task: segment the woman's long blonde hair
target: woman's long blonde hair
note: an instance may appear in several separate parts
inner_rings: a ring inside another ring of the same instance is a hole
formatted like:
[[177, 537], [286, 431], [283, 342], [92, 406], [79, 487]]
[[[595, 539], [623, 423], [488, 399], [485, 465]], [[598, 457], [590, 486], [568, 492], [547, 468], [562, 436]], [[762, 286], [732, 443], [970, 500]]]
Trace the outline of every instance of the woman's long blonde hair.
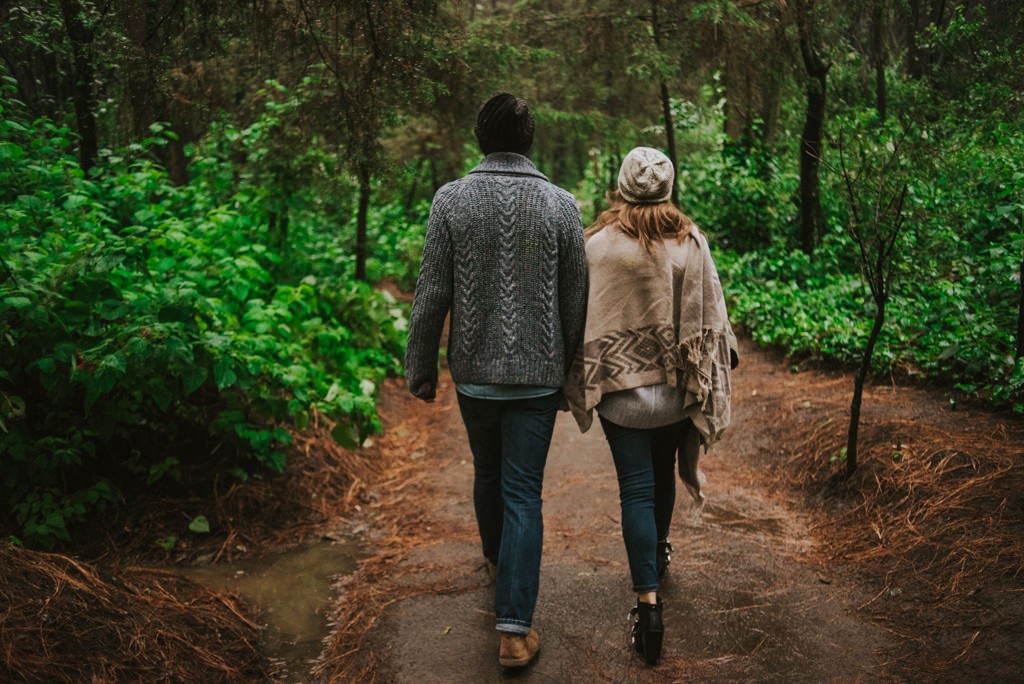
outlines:
[[635, 204], [624, 201], [616, 189], [608, 195], [612, 206], [600, 214], [595, 221], [585, 232], [586, 238], [613, 224], [618, 224], [624, 233], [637, 240], [646, 251], [651, 252], [655, 241], [674, 235], [679, 242], [688, 234], [693, 221], [669, 201], [653, 204]]

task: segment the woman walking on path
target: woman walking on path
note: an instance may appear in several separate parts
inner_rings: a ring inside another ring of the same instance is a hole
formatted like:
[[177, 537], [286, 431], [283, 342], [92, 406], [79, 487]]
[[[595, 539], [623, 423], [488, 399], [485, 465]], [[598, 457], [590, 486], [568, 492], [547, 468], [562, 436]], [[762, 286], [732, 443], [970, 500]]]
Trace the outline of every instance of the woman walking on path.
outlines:
[[615, 206], [604, 212], [587, 232], [586, 254], [590, 281], [584, 338], [565, 392], [581, 431], [588, 431], [596, 408], [612, 453], [619, 484], [622, 527], [634, 592], [637, 596], [632, 631], [633, 645], [650, 665], [659, 661], [663, 634], [662, 601], [658, 595], [659, 580], [668, 562], [668, 536], [675, 496], [674, 466], [678, 450], [680, 476], [696, 499], [702, 500], [697, 462], [700, 442], [710, 446], [730, 423], [731, 348], [735, 346], [720, 283], [706, 240], [693, 222], [668, 201], [676, 174], [670, 160], [658, 150], [640, 146], [629, 153], [621, 165]]
[[439, 343], [446, 315], [451, 314], [447, 357], [474, 460], [474, 504], [483, 553], [495, 577], [496, 628], [500, 633], [499, 664], [515, 668], [528, 664], [539, 650], [539, 636], [531, 625], [538, 593], [543, 531], [541, 495], [546, 458], [568, 368], [581, 337], [585, 311], [586, 267], [580, 215], [573, 195], [551, 183], [526, 156], [533, 140], [534, 122], [525, 101], [504, 92], [491, 98], [479, 111], [475, 133], [485, 158], [467, 176], [439, 188], [432, 205], [410, 322], [406, 361], [407, 384], [414, 395], [431, 402], [437, 389]]

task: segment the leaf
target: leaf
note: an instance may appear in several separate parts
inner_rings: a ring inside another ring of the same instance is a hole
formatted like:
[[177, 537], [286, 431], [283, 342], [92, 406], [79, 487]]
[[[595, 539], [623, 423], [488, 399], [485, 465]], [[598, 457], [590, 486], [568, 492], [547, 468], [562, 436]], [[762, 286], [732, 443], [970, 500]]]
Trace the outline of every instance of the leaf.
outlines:
[[11, 162], [18, 162], [24, 155], [26, 150], [14, 143], [3, 141], [5, 142], [0, 142], [0, 161]]
[[173, 394], [169, 385], [164, 382], [162, 378], [156, 378], [154, 382], [149, 383], [149, 393], [154, 402], [160, 410], [166, 412], [170, 406], [174, 398]]
[[182, 374], [182, 380], [184, 392], [187, 395], [191, 394], [200, 388], [205, 382], [208, 375], [208, 371], [206, 367], [193, 365], [185, 368]]
[[21, 296], [11, 296], [5, 298], [4, 301], [8, 306], [15, 310], [21, 310], [32, 306], [32, 302], [29, 298]]
[[125, 354], [121, 352], [117, 352], [108, 355], [100, 362], [100, 370], [108, 370], [119, 376], [123, 376], [127, 369]]
[[331, 431], [331, 435], [335, 442], [347, 449], [353, 450], [359, 448], [359, 437], [358, 432], [353, 425], [343, 422], [339, 422]]
[[210, 524], [207, 518], [203, 515], [196, 515], [191, 521], [188, 526], [188, 529], [192, 532], [199, 534], [208, 534], [211, 530]]
[[215, 362], [214, 367], [214, 380], [219, 390], [222, 390], [235, 384], [237, 380], [237, 376], [231, 364], [231, 359], [222, 357]]
[[270, 452], [264, 460], [267, 466], [277, 473], [283, 473], [286, 465], [286, 453], [279, 451], [273, 451], [275, 452]]
[[157, 539], [154, 543], [154, 545], [166, 551], [172, 551], [178, 540], [175, 535], [169, 535]]

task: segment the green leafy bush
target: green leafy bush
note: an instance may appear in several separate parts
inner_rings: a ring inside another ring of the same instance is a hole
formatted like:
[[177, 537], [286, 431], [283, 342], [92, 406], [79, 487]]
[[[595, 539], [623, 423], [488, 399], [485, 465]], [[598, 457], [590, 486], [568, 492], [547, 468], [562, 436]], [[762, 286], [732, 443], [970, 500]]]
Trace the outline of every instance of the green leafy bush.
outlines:
[[[873, 358], [874, 372], [938, 380], [971, 394], [1024, 411], [1022, 360], [1014, 358], [1016, 323], [1020, 301], [1020, 268], [1024, 244], [1024, 135], [1004, 125], [963, 129], [951, 120], [917, 132], [922, 138], [907, 201], [908, 225], [885, 325]], [[829, 220], [832, 228], [812, 257], [779, 244], [741, 254], [725, 249], [718, 257], [734, 320], [746, 327], [757, 341], [777, 346], [799, 357], [832, 360], [851, 367], [859, 361], [874, 311], [856, 270], [856, 247], [844, 233], [844, 214], [832, 209]], [[838, 177], [827, 173], [824, 194], [839, 195]], [[732, 201], [727, 193], [719, 195], [721, 203]], [[838, 120], [834, 125], [852, 125]]]
[[[24, 539], [47, 547], [70, 538], [71, 526], [118, 500], [120, 483], [134, 481], [153, 486], [183, 477], [191, 465], [217, 454], [222, 466], [239, 476], [283, 469], [290, 427], [305, 428], [314, 409], [341, 421], [335, 435], [351, 447], [379, 426], [373, 405], [377, 385], [384, 373], [398, 371], [402, 352], [404, 311], [391, 297], [352, 280], [346, 264], [310, 258], [296, 240], [330, 224], [334, 215], [319, 211], [312, 193], [296, 193], [291, 209], [293, 230], [283, 243], [268, 228], [268, 212], [281, 210], [264, 199], [277, 191], [254, 183], [256, 159], [246, 182], [225, 156], [200, 155], [192, 184], [176, 188], [147, 152], [167, 139], [158, 125], [153, 137], [116, 153], [106, 152], [91, 176], [85, 177], [73, 159], [69, 131], [51, 121], [30, 121], [4, 88], [0, 114], [0, 337], [0, 492]], [[231, 140], [223, 139], [210, 146], [231, 149]]]

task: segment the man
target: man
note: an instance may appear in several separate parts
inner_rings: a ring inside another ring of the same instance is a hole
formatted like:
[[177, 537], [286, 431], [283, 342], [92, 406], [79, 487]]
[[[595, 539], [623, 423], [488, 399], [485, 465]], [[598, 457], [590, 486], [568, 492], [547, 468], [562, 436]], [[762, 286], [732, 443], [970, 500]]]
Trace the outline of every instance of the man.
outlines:
[[432, 402], [437, 388], [439, 342], [446, 315], [451, 312], [447, 358], [474, 460], [474, 505], [484, 555], [495, 576], [496, 627], [501, 634], [498, 662], [506, 667], [525, 667], [537, 653], [540, 641], [532, 622], [538, 591], [543, 529], [541, 497], [544, 469], [557, 410], [562, 403], [562, 386], [583, 331], [587, 277], [580, 213], [572, 195], [551, 183], [526, 156], [532, 144], [534, 123], [525, 100], [500, 92], [481, 107], [474, 132], [485, 157], [467, 176], [439, 188], [432, 205], [411, 318], [406, 359], [407, 384], [414, 396]]

